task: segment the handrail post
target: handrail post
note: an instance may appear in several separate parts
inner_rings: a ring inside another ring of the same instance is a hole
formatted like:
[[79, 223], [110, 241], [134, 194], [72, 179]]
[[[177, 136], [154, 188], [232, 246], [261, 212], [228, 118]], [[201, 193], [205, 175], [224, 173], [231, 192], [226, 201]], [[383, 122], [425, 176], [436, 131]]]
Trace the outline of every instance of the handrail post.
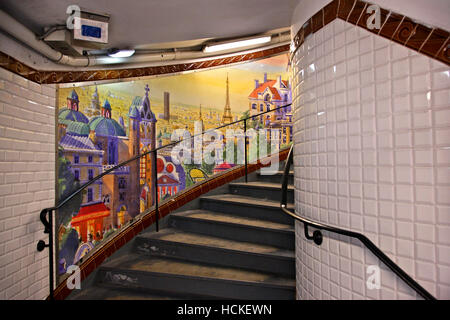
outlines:
[[50, 300], [54, 300], [54, 249], [53, 244], [54, 246], [53, 235], [53, 210], [49, 210], [48, 212], [49, 232], [49, 284], [50, 296]]
[[152, 153], [153, 162], [152, 171], [152, 176], [154, 187], [154, 195], [155, 205], [155, 218], [156, 218], [155, 222], [156, 232], [160, 231], [159, 230], [159, 214], [158, 197], [158, 193], [157, 172], [157, 151], [155, 148]]
[[[49, 249], [49, 299], [52, 300], [54, 299], [54, 254], [53, 243], [54, 245], [53, 236], [53, 212], [54, 208], [46, 208], [41, 211], [40, 215], [40, 219], [44, 226], [44, 234], [49, 234], [49, 241], [47, 245], [44, 240], [39, 240], [37, 244], [37, 251], [41, 252], [48, 247]], [[47, 218], [48, 215], [48, 220]]]
[[247, 129], [247, 120], [245, 117], [244, 122], [244, 149], [245, 167], [245, 181], [247, 184], [248, 180], [248, 170], [247, 163], [248, 165], [247, 154], [247, 141], [248, 143], [247, 137], [247, 133], [246, 135]]

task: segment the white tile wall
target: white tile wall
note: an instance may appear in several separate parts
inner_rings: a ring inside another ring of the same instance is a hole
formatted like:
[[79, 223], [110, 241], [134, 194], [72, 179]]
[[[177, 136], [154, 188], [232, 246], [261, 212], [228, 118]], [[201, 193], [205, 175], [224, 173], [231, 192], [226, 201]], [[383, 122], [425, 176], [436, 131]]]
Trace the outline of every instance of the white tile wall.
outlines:
[[0, 299], [44, 299], [48, 294], [48, 249], [40, 253], [36, 251], [36, 242], [41, 239], [48, 240], [43, 231], [43, 227], [39, 219], [40, 210], [54, 205], [55, 175], [55, 104], [56, 88], [51, 85], [39, 85], [0, 68]]
[[[417, 281], [439, 299], [450, 299], [450, 69], [441, 63], [340, 20], [336, 20], [308, 38], [294, 56], [293, 64], [295, 201], [297, 213], [316, 220], [364, 233]], [[324, 242], [320, 247], [305, 239], [302, 223], [296, 223], [297, 294], [300, 299], [406, 299], [417, 298], [415, 293], [357, 241], [324, 232]], [[381, 266], [381, 290], [369, 290], [366, 285], [368, 264]]]

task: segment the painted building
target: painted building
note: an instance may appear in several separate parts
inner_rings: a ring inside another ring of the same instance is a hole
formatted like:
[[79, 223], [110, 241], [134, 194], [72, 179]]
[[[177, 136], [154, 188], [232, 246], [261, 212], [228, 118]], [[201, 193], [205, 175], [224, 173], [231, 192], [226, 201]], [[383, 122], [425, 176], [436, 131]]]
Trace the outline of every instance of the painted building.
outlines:
[[[265, 73], [263, 81], [261, 84], [256, 78], [255, 82], [255, 86], [249, 97], [249, 115], [252, 116], [259, 113], [272, 110], [291, 103], [292, 101], [291, 88], [289, 82], [281, 79], [281, 75], [275, 80], [267, 79], [267, 73]], [[289, 144], [292, 140], [292, 108], [290, 106], [273, 112], [268, 113], [257, 118], [265, 129], [280, 129], [280, 145]]]
[[[60, 145], [64, 150], [64, 155], [71, 163], [72, 171], [76, 180], [83, 184], [92, 179], [96, 176], [102, 173], [103, 151], [96, 146], [89, 137], [90, 130], [88, 124], [77, 122], [73, 122], [68, 125], [66, 133], [60, 141]], [[101, 181], [99, 181], [100, 188], [96, 188], [94, 193], [83, 203], [89, 203], [94, 202], [101, 198]]]
[[101, 114], [101, 108], [99, 96], [97, 86], [96, 86], [93, 95], [92, 93], [91, 101], [89, 107], [88, 107], [84, 109], [84, 113], [89, 117], [92, 117], [97, 116]]
[[66, 100], [67, 106], [59, 109], [58, 116], [58, 137], [61, 138], [65, 134], [67, 126], [73, 122], [89, 123], [89, 119], [81, 112], [79, 110], [79, 100], [78, 95], [75, 90], [72, 90], [70, 94], [68, 95]]
[[[152, 110], [148, 94], [149, 94], [149, 88], [146, 84], [144, 98], [140, 97], [135, 97], [129, 111], [130, 119], [132, 119], [132, 125], [130, 125], [129, 136], [131, 140], [135, 136], [135, 141], [140, 141], [133, 149], [130, 149], [130, 153], [135, 155], [156, 149], [156, 124], [157, 120]], [[148, 208], [152, 206], [154, 202], [154, 186], [152, 174], [152, 168], [156, 165], [152, 154], [147, 155], [139, 160], [139, 183], [141, 187], [141, 190], [147, 190], [145, 198], [146, 205], [140, 205], [141, 208]], [[136, 204], [142, 202], [142, 198], [138, 197], [140, 192], [133, 194], [137, 197], [134, 200]]]
[[[113, 108], [106, 98], [97, 116], [88, 119], [79, 109], [79, 102], [77, 93], [73, 89], [67, 100], [67, 107], [60, 110], [59, 115], [59, 123], [60, 145], [63, 149], [64, 156], [71, 162], [71, 170], [77, 180], [82, 184], [94, 178], [103, 172], [112, 168], [122, 162], [136, 156], [141, 152], [155, 147], [155, 126], [156, 120], [151, 110], [148, 95], [149, 89], [146, 85], [145, 97], [135, 97], [128, 113], [128, 136], [123, 121], [118, 122], [112, 118]], [[151, 159], [147, 158], [143, 163], [136, 161], [112, 171], [94, 183], [86, 189], [79, 212], [74, 213], [71, 223], [84, 243], [90, 239], [100, 240], [105, 231], [116, 229], [141, 212], [139, 196], [144, 187], [151, 188]], [[99, 101], [98, 93], [96, 89], [91, 106], [94, 108]], [[152, 198], [144, 208], [151, 204]]]
[[98, 241], [102, 239], [105, 228], [104, 223], [104, 219], [110, 215], [110, 209], [103, 204], [105, 203], [99, 202], [94, 204], [81, 207], [77, 215], [73, 217], [71, 223], [72, 227], [76, 230], [82, 242], [86, 242], [95, 240]]

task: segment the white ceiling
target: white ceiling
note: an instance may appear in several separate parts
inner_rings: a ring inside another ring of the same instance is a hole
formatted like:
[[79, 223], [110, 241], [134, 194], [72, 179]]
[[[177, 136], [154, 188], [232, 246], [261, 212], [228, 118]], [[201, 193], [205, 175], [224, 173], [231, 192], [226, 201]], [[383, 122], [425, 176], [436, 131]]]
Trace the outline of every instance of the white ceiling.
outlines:
[[190, 40], [231, 38], [263, 33], [276, 29], [289, 27], [293, 9], [299, 0], [128, 0], [19, 0], [0, 0], [0, 8], [8, 13], [37, 34], [42, 34], [44, 27], [59, 24], [64, 24], [67, 18], [66, 9], [68, 5], [77, 4], [84, 11], [110, 14], [109, 39], [108, 47], [156, 48], [158, 43], [187, 41], [191, 44]]

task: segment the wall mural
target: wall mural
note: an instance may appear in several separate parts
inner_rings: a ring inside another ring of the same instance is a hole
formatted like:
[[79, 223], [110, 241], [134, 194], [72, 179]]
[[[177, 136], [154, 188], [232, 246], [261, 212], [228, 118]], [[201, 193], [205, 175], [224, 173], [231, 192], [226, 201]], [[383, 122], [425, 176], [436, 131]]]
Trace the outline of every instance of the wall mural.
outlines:
[[[58, 171], [57, 197], [60, 202], [80, 186], [110, 168], [143, 152], [172, 142], [172, 133], [179, 129], [187, 130], [192, 136], [198, 124], [203, 131], [291, 103], [291, 90], [287, 71], [288, 57], [284, 54], [262, 60], [221, 68], [191, 73], [134, 81], [59, 89], [58, 101]], [[75, 264], [104, 239], [111, 235], [128, 221], [154, 204], [153, 195], [163, 200], [213, 175], [232, 168], [235, 164], [231, 162], [190, 164], [179, 163], [172, 158], [169, 147], [158, 151], [156, 164], [149, 157], [134, 161], [106, 175], [86, 188], [83, 193], [73, 199], [57, 212], [59, 275], [65, 274], [69, 266]], [[280, 133], [280, 147], [290, 145], [292, 138], [292, 109], [288, 107], [249, 122], [249, 127], [278, 128]], [[157, 168], [157, 193], [153, 191], [152, 166]]]

